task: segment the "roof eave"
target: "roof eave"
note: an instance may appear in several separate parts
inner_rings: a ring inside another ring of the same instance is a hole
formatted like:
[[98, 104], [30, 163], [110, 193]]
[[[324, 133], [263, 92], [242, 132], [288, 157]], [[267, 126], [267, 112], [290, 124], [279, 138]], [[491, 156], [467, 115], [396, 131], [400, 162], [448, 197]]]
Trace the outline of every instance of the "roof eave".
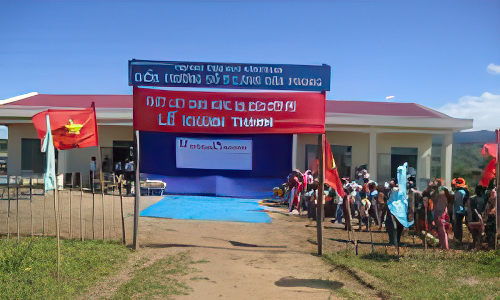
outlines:
[[371, 115], [345, 114], [330, 113], [326, 113], [325, 123], [328, 125], [340, 125], [363, 126], [397, 127], [427, 128], [436, 129], [445, 129], [455, 131], [467, 130], [472, 128], [473, 123], [473, 119], [462, 119], [447, 117], [438, 118], [428, 117], [389, 116]]

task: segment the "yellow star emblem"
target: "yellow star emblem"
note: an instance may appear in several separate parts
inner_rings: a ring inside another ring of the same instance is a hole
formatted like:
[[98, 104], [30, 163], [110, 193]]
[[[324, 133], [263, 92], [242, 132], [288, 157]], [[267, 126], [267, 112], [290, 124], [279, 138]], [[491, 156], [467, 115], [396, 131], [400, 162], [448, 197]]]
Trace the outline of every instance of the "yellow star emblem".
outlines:
[[68, 133], [71, 134], [80, 134], [80, 131], [83, 126], [83, 124], [74, 124], [72, 119], [69, 119], [69, 125], [65, 125], [66, 128]]

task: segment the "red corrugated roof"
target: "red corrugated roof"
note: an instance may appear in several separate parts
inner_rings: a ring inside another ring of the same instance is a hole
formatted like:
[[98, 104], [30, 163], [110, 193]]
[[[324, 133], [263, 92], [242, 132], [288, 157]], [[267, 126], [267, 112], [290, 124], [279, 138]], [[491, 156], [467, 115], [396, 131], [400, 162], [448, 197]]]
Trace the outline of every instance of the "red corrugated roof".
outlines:
[[357, 101], [333, 100], [326, 100], [326, 113], [333, 113], [356, 114], [370, 115], [389, 116], [423, 117], [444, 118], [449, 117], [441, 113], [425, 107], [418, 104], [412, 103], [377, 102]]
[[133, 99], [133, 95], [59, 95], [39, 94], [28, 98], [9, 103], [9, 105], [38, 106], [83, 108], [90, 107], [92, 102], [94, 102], [96, 108], [132, 108]]
[[[334, 113], [355, 114], [368, 115], [391, 116], [424, 117], [443, 118], [447, 118], [448, 116], [415, 103], [374, 102], [360, 101], [330, 100], [326, 100], [326, 113]], [[95, 102], [96, 108], [133, 108], [133, 95], [61, 95], [39, 94], [35, 96], [9, 103], [9, 105], [35, 106], [58, 107], [68, 107], [83, 108], [90, 107], [92, 102]]]

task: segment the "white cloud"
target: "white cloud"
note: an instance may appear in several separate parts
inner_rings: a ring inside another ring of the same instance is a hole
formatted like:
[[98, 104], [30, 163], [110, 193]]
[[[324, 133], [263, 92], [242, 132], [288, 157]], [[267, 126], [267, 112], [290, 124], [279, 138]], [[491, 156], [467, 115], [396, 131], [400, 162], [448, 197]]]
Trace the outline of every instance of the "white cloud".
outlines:
[[490, 63], [487, 67], [487, 72], [494, 75], [496, 74], [500, 74], [500, 65], [496, 65], [492, 63]]
[[479, 96], [464, 96], [459, 99], [457, 103], [448, 103], [437, 110], [452, 117], [459, 118], [473, 119], [473, 130], [493, 130], [500, 127], [500, 95], [495, 95], [487, 92]]

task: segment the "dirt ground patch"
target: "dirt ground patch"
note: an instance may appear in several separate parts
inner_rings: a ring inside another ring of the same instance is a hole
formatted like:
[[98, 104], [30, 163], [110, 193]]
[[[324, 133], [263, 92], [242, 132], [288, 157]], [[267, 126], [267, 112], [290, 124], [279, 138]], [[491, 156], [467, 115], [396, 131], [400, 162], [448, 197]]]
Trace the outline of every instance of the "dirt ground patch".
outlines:
[[[149, 264], [167, 255], [187, 251], [194, 261], [205, 261], [193, 266], [197, 271], [185, 278], [185, 282], [192, 290], [188, 295], [176, 296], [176, 299], [329, 299], [356, 298], [377, 299], [377, 292], [360, 283], [343, 270], [335, 269], [316, 255], [316, 223], [305, 216], [289, 215], [284, 207], [272, 207], [268, 213], [273, 219], [272, 223], [250, 223], [150, 218], [141, 217], [139, 221], [139, 238], [140, 250], [134, 253], [120, 272], [93, 287], [82, 299], [96, 299], [109, 298], [118, 287], [129, 280], [133, 271], [141, 264]], [[64, 238], [70, 237], [70, 210], [71, 214], [71, 238], [80, 238], [80, 223], [86, 238], [102, 239], [104, 215], [104, 233], [106, 238], [120, 239], [122, 235], [120, 197], [108, 195], [103, 196], [84, 193], [82, 198], [78, 191], [72, 192], [71, 211], [68, 191], [61, 191], [60, 195], [61, 203], [61, 233]], [[44, 197], [35, 195], [32, 204], [25, 200], [20, 201], [20, 229], [22, 235], [30, 235], [31, 212], [33, 208], [33, 224], [35, 236], [42, 233]], [[333, 224], [326, 218], [324, 225], [323, 253], [354, 247], [343, 242], [349, 239], [341, 224]], [[132, 243], [133, 217], [133, 197], [122, 197], [127, 245]], [[55, 234], [53, 199], [50, 194], [45, 199], [45, 233], [51, 235]], [[17, 229], [17, 214], [15, 201], [11, 201], [9, 229], [12, 238]], [[0, 216], [4, 221], [0, 226], [1, 233], [6, 235], [7, 201], [1, 201], [0, 206]], [[159, 201], [161, 197], [141, 197], [141, 210]], [[357, 239], [369, 241], [369, 232], [359, 232]], [[386, 233], [374, 232], [374, 239], [380, 241], [385, 239]], [[370, 252], [370, 244], [360, 244], [359, 252]], [[79, 221], [81, 201], [83, 221]], [[92, 232], [92, 210], [94, 214], [94, 232]]]

